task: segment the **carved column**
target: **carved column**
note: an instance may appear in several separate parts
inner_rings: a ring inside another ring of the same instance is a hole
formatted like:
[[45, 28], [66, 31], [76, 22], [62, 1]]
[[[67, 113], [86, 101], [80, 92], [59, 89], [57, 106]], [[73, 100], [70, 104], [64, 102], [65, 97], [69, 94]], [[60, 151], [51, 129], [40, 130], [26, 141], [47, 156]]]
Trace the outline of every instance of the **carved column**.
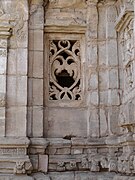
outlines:
[[98, 33], [97, 35], [98, 29], [98, 17], [97, 0], [88, 0], [86, 1], [87, 5], [87, 30], [86, 34], [87, 38], [87, 65], [88, 63], [87, 70], [89, 76], [87, 76], [88, 86], [88, 97], [90, 98], [87, 98], [88, 108], [88, 116], [87, 132], [88, 136], [93, 137], [98, 137], [99, 135], [99, 117], [98, 104], [99, 100], [98, 87], [98, 58], [97, 54], [98, 48], [97, 43], [97, 39]]
[[7, 89], [6, 85], [7, 81], [6, 83], [7, 76], [6, 78], [7, 70], [7, 54], [8, 48], [7, 50], [8, 43], [8, 39], [11, 34], [10, 28], [11, 28], [8, 23], [6, 24], [2, 22], [0, 22], [0, 136], [3, 137], [5, 136], [5, 128], [6, 112], [6, 89]]

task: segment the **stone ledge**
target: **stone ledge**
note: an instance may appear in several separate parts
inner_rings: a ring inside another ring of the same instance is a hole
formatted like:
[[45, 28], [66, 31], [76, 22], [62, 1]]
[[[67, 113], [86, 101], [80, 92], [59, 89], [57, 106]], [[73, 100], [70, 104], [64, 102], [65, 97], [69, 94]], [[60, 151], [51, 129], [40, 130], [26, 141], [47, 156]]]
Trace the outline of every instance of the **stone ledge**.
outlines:
[[16, 175], [17, 176], [13, 175], [12, 176], [6, 175], [0, 175], [0, 180], [34, 180], [33, 177], [28, 176], [24, 175], [18, 175], [20, 176]]
[[87, 180], [85, 179], [92, 180], [113, 180], [113, 178], [115, 175], [115, 173], [98, 173], [82, 172], [75, 172], [71, 171], [73, 172], [68, 172], [62, 173], [64, 172], [59, 173], [59, 172], [50, 173], [47, 175], [42, 174], [44, 173], [39, 173], [33, 174], [33, 178], [34, 176], [35, 180], [40, 180], [42, 179], [47, 180], [57, 180], [55, 179], [59, 180], [57, 179], [64, 180]]
[[22, 147], [28, 147], [30, 143], [30, 140], [26, 137], [0, 137], [0, 148], [3, 147], [1, 148], [6, 147], [11, 147], [9, 146], [14, 147], [19, 147], [17, 146]]
[[86, 26], [82, 25], [84, 26], [74, 26], [76, 25], [72, 26], [74, 25], [64, 26], [59, 26], [49, 25], [45, 25], [45, 32], [50, 33], [54, 33], [52, 32], [59, 33], [73, 33], [84, 34], [86, 31]]
[[49, 141], [45, 138], [30, 138], [30, 143], [32, 147], [40, 147], [38, 146], [46, 148], [49, 144]]
[[44, 154], [47, 147], [48, 147], [49, 143], [49, 141], [45, 138], [31, 138], [30, 141], [30, 145], [29, 150], [30, 154], [33, 154], [31, 155], [36, 154]]

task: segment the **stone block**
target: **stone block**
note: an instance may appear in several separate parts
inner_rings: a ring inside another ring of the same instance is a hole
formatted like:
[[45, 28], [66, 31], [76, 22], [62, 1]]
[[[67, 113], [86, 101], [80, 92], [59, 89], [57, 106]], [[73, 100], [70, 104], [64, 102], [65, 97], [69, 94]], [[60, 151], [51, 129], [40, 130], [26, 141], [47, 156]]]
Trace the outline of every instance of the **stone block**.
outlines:
[[18, 48], [16, 52], [17, 59], [16, 60], [16, 72], [19, 76], [20, 75], [26, 76], [27, 75], [27, 71], [28, 67], [27, 69], [28, 61], [28, 50], [27, 49], [19, 48]]
[[8, 106], [15, 105], [26, 105], [27, 103], [27, 77], [25, 76], [17, 76], [19, 77], [13, 76], [8, 76], [7, 81], [7, 102]]
[[71, 149], [69, 148], [58, 148], [56, 152], [56, 154], [60, 154], [58, 155], [63, 154], [70, 154], [71, 153]]
[[9, 136], [26, 136], [26, 122], [27, 108], [25, 106], [19, 107], [13, 106], [15, 107], [8, 107], [6, 112], [7, 116], [6, 131], [6, 135]]
[[0, 134], [1, 138], [3, 136], [5, 136], [5, 127], [6, 129], [5, 124], [5, 120], [6, 116], [5, 118], [6, 112], [5, 107], [0, 107]]
[[58, 138], [54, 137], [56, 138], [47, 138], [47, 139], [49, 142], [49, 147], [52, 148], [58, 148], [56, 149], [63, 147], [63, 148], [70, 147], [71, 147], [71, 140], [63, 138]]
[[99, 76], [99, 84], [100, 90], [107, 90], [109, 87], [109, 74], [108, 69], [102, 69], [101, 71], [100, 69]]
[[106, 40], [104, 39], [98, 42], [98, 45], [99, 49], [98, 47], [99, 51], [98, 50], [99, 58], [99, 66], [102, 67], [107, 67], [108, 64], [107, 59], [106, 52], [107, 54], [106, 50], [107, 46], [106, 48]]
[[52, 155], [56, 154], [57, 150], [56, 148], [48, 147], [46, 151], [48, 153], [46, 154]]
[[106, 91], [100, 91], [100, 105], [102, 105], [107, 106], [108, 104], [108, 92], [109, 94], [108, 90], [104, 90]]
[[33, 180], [50, 180], [50, 179], [49, 175], [45, 175], [44, 173], [36, 173], [31, 176], [35, 179]]
[[106, 6], [103, 5], [98, 7], [100, 13], [99, 14], [99, 19], [98, 30], [99, 28], [98, 35], [99, 39], [105, 40], [106, 38], [106, 23], [105, 19], [106, 15]]
[[81, 180], [79, 179], [84, 180], [88, 180], [86, 179], [91, 180], [112, 180], [114, 176], [113, 172], [112, 174], [105, 173], [99, 174], [87, 172], [76, 172], [75, 175], [75, 180]]
[[33, 113], [32, 118], [32, 131], [33, 137], [42, 137], [43, 135], [43, 107], [41, 106], [42, 107], [38, 106], [34, 106], [32, 109], [32, 115]]
[[120, 105], [120, 95], [118, 90], [116, 89], [112, 89], [114, 90], [109, 90], [108, 93], [108, 103], [111, 105]]
[[93, 92], [89, 92], [89, 99], [90, 97], [89, 103], [93, 105], [93, 106], [97, 106], [99, 102], [99, 92], [97, 91], [91, 91]]
[[42, 147], [43, 148], [39, 147], [31, 147], [29, 150], [30, 154], [34, 155], [38, 154], [42, 154], [42, 156], [45, 152], [45, 149]]
[[36, 171], [38, 170], [39, 162], [39, 160], [38, 155], [30, 155], [30, 159], [32, 164], [33, 170]]
[[31, 145], [32, 147], [39, 148], [46, 148], [49, 144], [49, 140], [48, 142], [46, 138], [32, 138], [30, 139]]
[[33, 106], [33, 78], [29, 78], [28, 81], [28, 106], [31, 106], [29, 107]]
[[119, 82], [118, 71], [117, 67], [116, 69], [112, 68], [114, 69], [109, 70], [109, 87], [110, 89], [114, 89], [119, 88]]
[[72, 149], [71, 152], [71, 154], [83, 154], [83, 149], [81, 148], [75, 148], [77, 149]]
[[16, 100], [17, 102], [16, 95], [16, 88], [15, 87], [17, 86], [16, 83], [17, 85], [16, 81], [16, 77], [14, 76], [8, 76], [7, 79], [7, 102], [8, 106], [12, 105], [16, 105]]
[[29, 78], [32, 78], [33, 76], [33, 64], [34, 54], [34, 50], [29, 50], [28, 59], [29, 59], [28, 64], [28, 74]]
[[106, 108], [102, 109], [100, 109], [100, 134], [103, 138], [103, 136], [107, 136], [108, 134], [108, 109]]
[[58, 173], [50, 173], [50, 177], [54, 180], [74, 180], [74, 173], [72, 172], [60, 173], [56, 172]]
[[32, 81], [34, 82], [32, 82], [33, 86], [33, 97], [32, 102], [33, 100], [33, 105], [38, 106], [36, 105], [41, 106], [43, 105], [43, 79], [36, 79], [34, 77]]
[[[17, 102], [16, 102], [18, 106], [21, 105], [22, 106], [23, 104], [23, 106], [27, 105], [27, 76], [20, 76], [16, 78], [16, 98]], [[14, 86], [13, 88], [15, 88]]]
[[113, 107], [111, 107], [109, 108], [108, 119], [110, 125], [110, 129], [113, 134], [119, 134], [120, 133], [119, 128], [120, 128], [118, 122], [119, 124], [118, 120], [120, 111], [120, 108], [115, 106]]
[[97, 109], [93, 109], [91, 110], [90, 108], [89, 113], [88, 122], [89, 122], [88, 126], [89, 130], [88, 128], [88, 133], [90, 137], [98, 137], [99, 135], [99, 119], [98, 110]]
[[[39, 29], [37, 30], [42, 30], [44, 27], [44, 8], [42, 6], [42, 2], [38, 1], [40, 2], [37, 1], [36, 3], [32, 3], [34, 2], [32, 1], [30, 12], [29, 28], [30, 30]], [[36, 11], [34, 11], [35, 9], [35, 7], [37, 7]]]
[[42, 172], [47, 173], [48, 171], [48, 155], [39, 155], [39, 171]]
[[6, 74], [7, 70], [6, 72], [7, 68], [6, 69], [7, 66], [7, 60], [5, 56], [5, 58], [1, 57], [3, 58], [0, 57], [0, 75]]
[[89, 83], [89, 88], [88, 86], [89, 90], [94, 90], [98, 88], [98, 75], [96, 73], [92, 73], [90, 74]]
[[61, 108], [50, 108], [48, 112], [48, 113], [46, 112], [45, 111], [45, 115], [47, 113], [48, 114], [48, 122], [46, 118], [45, 126], [45, 130], [46, 136], [50, 138], [55, 137], [60, 137], [71, 138], [75, 136], [81, 136], [86, 137], [87, 133], [87, 120], [86, 115], [87, 117], [86, 109], [80, 108], [73, 109]]
[[29, 48], [30, 50], [43, 51], [43, 38], [44, 40], [43, 35], [44, 34], [43, 30], [29, 30], [29, 37], [31, 40], [29, 44]]
[[32, 62], [33, 66], [33, 77], [36, 78], [43, 78], [43, 52], [37, 51], [35, 52], [34, 53], [32, 59], [33, 57], [33, 64]]
[[79, 137], [81, 138], [77, 137], [79, 138], [73, 138], [71, 139], [72, 145], [72, 147], [81, 146], [81, 147], [86, 145], [87, 142], [87, 138], [83, 138]]
[[117, 36], [117, 34], [115, 28], [115, 24], [117, 16], [117, 10], [115, 6], [113, 5], [111, 6], [107, 6], [106, 11], [107, 20], [106, 21], [106, 31], [107, 33], [106, 34], [107, 38], [116, 38]]
[[90, 67], [94, 67], [97, 66], [97, 42], [95, 41], [96, 42], [90, 41], [89, 41], [87, 45], [88, 46], [87, 49], [88, 53], [87, 56], [88, 62]]
[[15, 175], [17, 176], [13, 175], [15, 176], [11, 176], [9, 180], [13, 180], [11, 179], [16, 180], [34, 180], [33, 177], [32, 177], [25, 175]]
[[117, 47], [117, 43], [116, 39], [110, 39], [109, 41], [108, 39], [106, 46], [107, 44], [107, 52], [108, 56], [107, 57], [108, 65], [111, 66], [118, 66], [118, 62]]
[[8, 62], [8, 67], [7, 72], [8, 70], [8, 75], [15, 75], [17, 71], [16, 69], [17, 57], [17, 53], [16, 49], [9, 49], [8, 56], [8, 60], [7, 64]]
[[34, 53], [34, 51], [30, 51], [29, 54], [29, 77], [39, 78], [43, 78], [43, 52], [39, 51], [35, 51]]
[[6, 104], [6, 93], [0, 93], [0, 107], [4, 107]]
[[5, 93], [6, 91], [6, 76], [4, 75], [0, 75], [0, 93]]
[[57, 168], [57, 164], [55, 163], [49, 163], [48, 168], [49, 172], [55, 172]]

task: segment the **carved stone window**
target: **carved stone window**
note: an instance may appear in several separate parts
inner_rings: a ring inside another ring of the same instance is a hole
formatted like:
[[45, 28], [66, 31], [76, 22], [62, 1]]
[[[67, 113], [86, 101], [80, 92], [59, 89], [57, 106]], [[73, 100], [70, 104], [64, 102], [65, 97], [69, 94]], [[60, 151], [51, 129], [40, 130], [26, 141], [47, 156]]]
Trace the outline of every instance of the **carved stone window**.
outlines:
[[49, 86], [50, 84], [49, 91], [49, 99], [52, 100], [80, 100], [81, 98], [80, 79], [80, 42], [76, 40], [51, 40], [50, 43], [50, 55], [49, 59], [50, 67], [50, 73]]
[[59, 35], [58, 38], [56, 33], [56, 37], [50, 33], [47, 37], [47, 43], [46, 50], [48, 51], [48, 55], [46, 56], [47, 66], [45, 67], [48, 67], [46, 71], [47, 78], [48, 84], [47, 94], [48, 98], [47, 98], [49, 102], [54, 102], [54, 103], [58, 101], [63, 102], [78, 102], [82, 100], [83, 99], [82, 92], [82, 86], [83, 82], [82, 75], [82, 66], [81, 59], [82, 61], [81, 44], [81, 39], [79, 35], [75, 36], [72, 34], [70, 39], [70, 34], [66, 34], [60, 37]]

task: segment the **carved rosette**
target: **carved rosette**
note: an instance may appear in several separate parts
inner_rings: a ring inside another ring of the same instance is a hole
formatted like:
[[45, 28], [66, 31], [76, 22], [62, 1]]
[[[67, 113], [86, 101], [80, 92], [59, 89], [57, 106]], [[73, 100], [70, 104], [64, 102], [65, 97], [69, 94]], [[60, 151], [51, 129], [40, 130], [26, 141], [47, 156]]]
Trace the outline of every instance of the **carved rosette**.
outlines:
[[51, 40], [50, 43], [50, 56], [49, 61], [50, 67], [49, 94], [49, 99], [52, 100], [81, 100], [81, 86], [80, 88], [81, 80], [80, 75], [81, 70], [81, 66], [80, 49], [80, 42], [76, 40]]

